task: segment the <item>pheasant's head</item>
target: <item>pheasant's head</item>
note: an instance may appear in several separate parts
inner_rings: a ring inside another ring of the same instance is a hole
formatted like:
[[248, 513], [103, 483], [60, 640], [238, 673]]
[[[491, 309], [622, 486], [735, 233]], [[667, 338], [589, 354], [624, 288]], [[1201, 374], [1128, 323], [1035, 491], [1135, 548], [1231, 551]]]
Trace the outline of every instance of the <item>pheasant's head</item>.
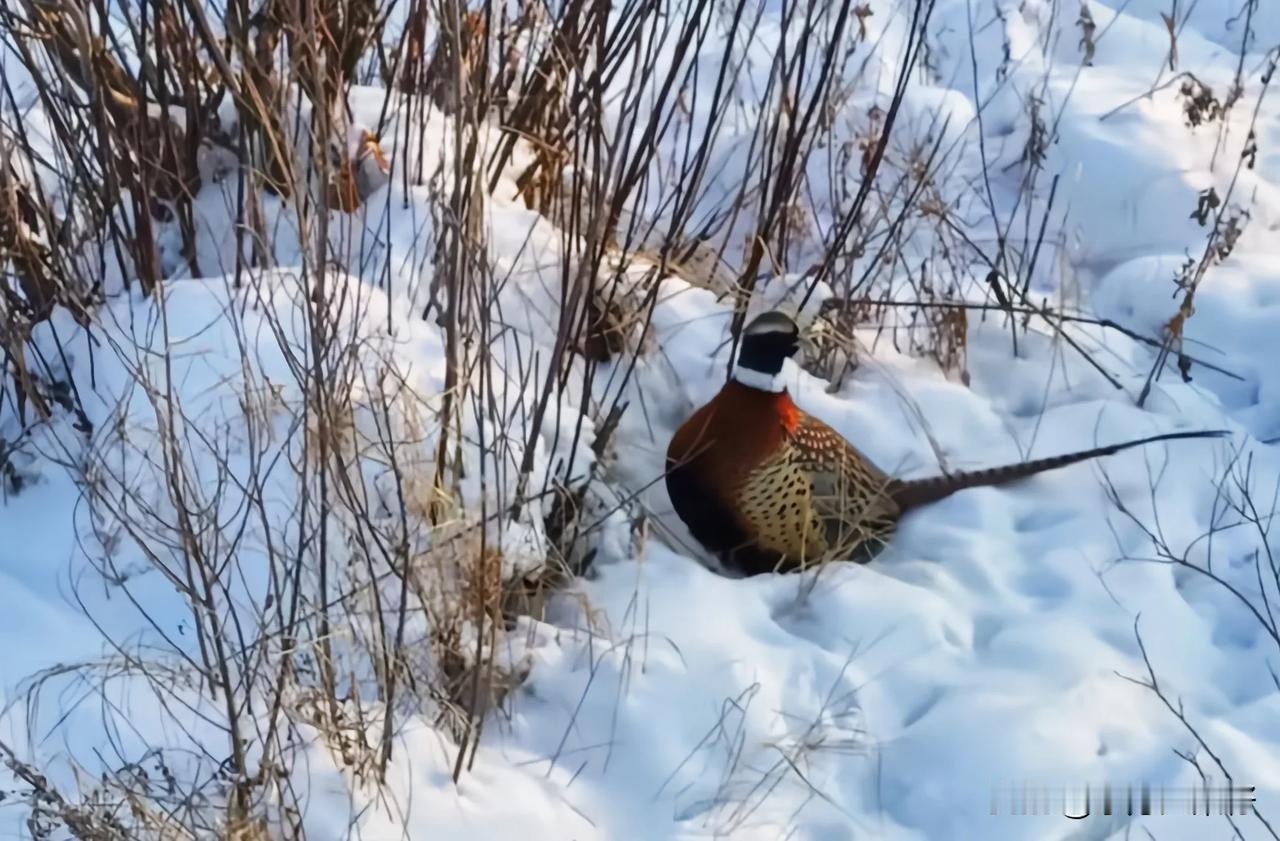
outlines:
[[794, 320], [782, 312], [771, 311], [758, 316], [746, 326], [742, 333], [739, 352], [733, 378], [746, 385], [771, 391], [782, 391], [776, 381], [786, 359], [794, 355], [799, 347], [799, 330]]

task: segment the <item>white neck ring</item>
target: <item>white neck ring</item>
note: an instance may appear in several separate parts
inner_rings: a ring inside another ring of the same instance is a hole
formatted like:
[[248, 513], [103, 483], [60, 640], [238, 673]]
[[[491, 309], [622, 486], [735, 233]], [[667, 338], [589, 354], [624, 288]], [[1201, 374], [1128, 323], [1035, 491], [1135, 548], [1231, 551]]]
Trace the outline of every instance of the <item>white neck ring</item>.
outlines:
[[739, 366], [734, 367], [731, 377], [734, 381], [754, 389], [776, 393], [784, 392], [785, 387], [781, 373], [775, 374], [770, 374]]

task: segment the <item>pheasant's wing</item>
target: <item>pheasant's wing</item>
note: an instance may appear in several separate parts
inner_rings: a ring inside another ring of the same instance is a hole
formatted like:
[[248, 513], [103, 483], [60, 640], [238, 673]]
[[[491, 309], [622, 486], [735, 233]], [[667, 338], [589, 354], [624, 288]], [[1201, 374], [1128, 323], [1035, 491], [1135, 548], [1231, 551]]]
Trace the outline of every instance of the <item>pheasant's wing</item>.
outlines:
[[828, 551], [831, 558], [851, 558], [861, 549], [873, 552], [892, 535], [900, 511], [887, 492], [892, 480], [830, 426], [807, 415], [793, 434], [794, 448], [807, 463], [803, 464], [804, 471], [812, 478], [812, 505], [824, 525]]
[[829, 556], [826, 540], [826, 527], [814, 504], [812, 482], [794, 448], [787, 444], [775, 455], [747, 474], [736, 492], [736, 506], [741, 520], [755, 545], [780, 557], [779, 568], [804, 568]]

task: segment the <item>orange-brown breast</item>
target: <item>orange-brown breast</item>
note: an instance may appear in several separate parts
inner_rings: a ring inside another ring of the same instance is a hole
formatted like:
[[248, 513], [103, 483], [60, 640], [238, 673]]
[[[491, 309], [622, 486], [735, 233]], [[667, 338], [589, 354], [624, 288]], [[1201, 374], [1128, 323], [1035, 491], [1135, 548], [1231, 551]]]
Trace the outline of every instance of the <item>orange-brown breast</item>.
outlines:
[[756, 545], [754, 529], [739, 507], [739, 490], [760, 465], [768, 462], [780, 449], [801, 420], [801, 413], [786, 395], [764, 392], [731, 382], [678, 429], [668, 446], [666, 484], [674, 509], [700, 543], [726, 563], [755, 573], [774, 568], [780, 558]]
[[730, 501], [733, 490], [750, 471], [777, 452], [798, 426], [802, 415], [786, 393], [771, 393], [753, 389], [731, 381], [707, 404], [700, 409], [676, 431], [668, 448], [668, 459], [680, 463], [696, 463], [698, 472], [726, 501]]

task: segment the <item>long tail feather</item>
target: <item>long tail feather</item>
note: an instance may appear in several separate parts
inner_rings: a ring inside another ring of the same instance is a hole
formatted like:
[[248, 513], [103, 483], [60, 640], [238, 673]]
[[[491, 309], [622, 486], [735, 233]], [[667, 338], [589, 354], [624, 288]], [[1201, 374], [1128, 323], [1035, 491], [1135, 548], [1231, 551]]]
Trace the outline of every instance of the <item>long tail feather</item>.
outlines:
[[1163, 441], [1203, 438], [1219, 438], [1231, 434], [1226, 430], [1201, 431], [1169, 433], [1082, 451], [987, 469], [926, 478], [915, 480], [895, 481], [888, 490], [901, 511], [940, 500], [958, 491], [970, 488], [1002, 484], [1095, 458], [1111, 455], [1130, 448]]

